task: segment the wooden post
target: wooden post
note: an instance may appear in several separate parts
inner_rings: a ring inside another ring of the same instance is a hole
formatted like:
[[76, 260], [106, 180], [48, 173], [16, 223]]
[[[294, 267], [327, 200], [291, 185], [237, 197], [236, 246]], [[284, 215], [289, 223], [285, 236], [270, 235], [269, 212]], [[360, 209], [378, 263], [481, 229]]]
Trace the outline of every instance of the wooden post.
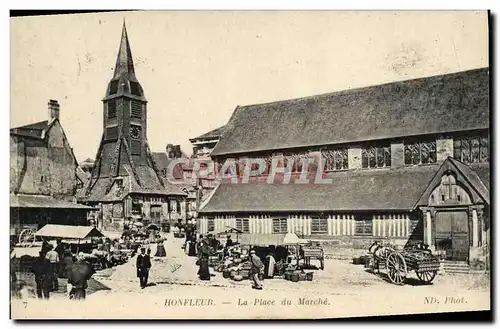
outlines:
[[409, 214], [407, 214], [406, 217], [406, 237], [410, 237], [410, 221]]
[[430, 246], [432, 246], [432, 226], [431, 217], [431, 213], [428, 209], [428, 211], [426, 211], [426, 243]]
[[473, 208], [472, 213], [472, 247], [478, 247], [479, 245], [478, 240], [478, 221], [477, 210]]

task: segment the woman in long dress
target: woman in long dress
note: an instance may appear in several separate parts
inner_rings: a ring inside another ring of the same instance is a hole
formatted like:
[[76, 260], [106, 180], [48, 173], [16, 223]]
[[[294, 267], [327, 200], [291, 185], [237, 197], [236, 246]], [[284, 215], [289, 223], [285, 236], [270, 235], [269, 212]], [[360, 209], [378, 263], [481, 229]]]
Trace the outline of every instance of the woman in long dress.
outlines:
[[203, 241], [200, 243], [199, 258], [199, 269], [198, 273], [200, 280], [210, 280], [209, 261], [210, 251], [210, 247], [207, 241]]
[[265, 277], [268, 278], [273, 278], [274, 274], [276, 261], [275, 258], [274, 254], [271, 252], [266, 256], [265, 269]]
[[196, 246], [197, 244], [195, 235], [194, 237], [193, 235], [189, 244], [188, 252], [188, 256], [192, 256], [190, 257], [196, 256]]

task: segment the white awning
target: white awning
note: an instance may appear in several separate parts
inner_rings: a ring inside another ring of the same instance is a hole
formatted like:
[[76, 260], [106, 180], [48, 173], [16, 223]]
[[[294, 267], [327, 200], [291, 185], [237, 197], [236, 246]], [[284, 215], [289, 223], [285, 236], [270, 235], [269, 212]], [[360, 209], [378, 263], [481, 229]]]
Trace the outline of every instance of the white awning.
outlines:
[[104, 235], [98, 230], [94, 227], [90, 226], [81, 226], [61, 225], [47, 224], [38, 231], [35, 235], [41, 237], [63, 238], [70, 239], [88, 239], [92, 237], [103, 237]]

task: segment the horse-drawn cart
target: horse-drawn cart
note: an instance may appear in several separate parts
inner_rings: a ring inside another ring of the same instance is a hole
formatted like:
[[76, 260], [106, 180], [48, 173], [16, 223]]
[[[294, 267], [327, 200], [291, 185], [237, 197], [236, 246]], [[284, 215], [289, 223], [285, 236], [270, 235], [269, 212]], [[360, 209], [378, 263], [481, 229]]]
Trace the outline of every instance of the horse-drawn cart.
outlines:
[[35, 232], [36, 233], [39, 227], [35, 224], [30, 225], [28, 224], [26, 225], [18, 226], [11, 228], [11, 234], [10, 232], [11, 240], [11, 245], [21, 247], [32, 247], [36, 240]]
[[373, 271], [380, 273], [380, 269], [385, 267], [389, 280], [393, 283], [399, 285], [403, 285], [410, 271], [415, 271], [417, 278], [424, 283], [431, 283], [438, 273], [440, 266], [440, 262], [439, 258], [432, 254], [431, 251], [422, 247], [416, 247], [399, 251], [390, 246], [383, 246], [376, 242], [368, 249], [371, 256], [370, 262], [366, 266], [371, 267]]

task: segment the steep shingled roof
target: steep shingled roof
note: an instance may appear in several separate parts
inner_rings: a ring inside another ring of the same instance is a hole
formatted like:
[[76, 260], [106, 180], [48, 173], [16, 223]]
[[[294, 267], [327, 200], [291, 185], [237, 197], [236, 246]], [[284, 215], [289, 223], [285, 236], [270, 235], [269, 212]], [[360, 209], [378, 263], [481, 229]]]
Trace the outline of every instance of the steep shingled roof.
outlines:
[[477, 170], [484, 172], [489, 171], [489, 164], [474, 164], [475, 169], [452, 158], [448, 157], [441, 165], [406, 167], [395, 169], [384, 169], [330, 172], [327, 177], [332, 179], [332, 184], [287, 184], [259, 182], [252, 182], [245, 184], [232, 184], [228, 181], [219, 185], [200, 209], [200, 214], [219, 213], [254, 212], [349, 211], [380, 211], [384, 210], [407, 211], [414, 209], [424, 192], [435, 187], [431, 183], [446, 164], [450, 163], [463, 174], [480, 196], [489, 203], [489, 191]]
[[219, 127], [203, 134], [194, 138], [191, 138], [190, 140], [191, 142], [202, 139], [218, 138], [221, 137], [225, 130], [226, 126], [226, 125]]
[[114, 74], [113, 79], [117, 79], [124, 76], [128, 79], [136, 80], [135, 76], [135, 72], [132, 54], [130, 44], [128, 38], [125, 21], [124, 20], [122, 30], [122, 34], [120, 42], [119, 50], [115, 66]]
[[333, 180], [333, 184], [270, 184], [264, 183], [232, 184], [228, 183], [220, 184], [211, 197], [210, 201], [201, 209], [199, 213], [234, 212], [266, 212], [317, 211], [386, 210], [410, 210], [439, 168], [438, 166], [421, 166], [423, 167], [385, 170], [370, 170], [335, 172], [329, 175]]
[[210, 155], [219, 155], [274, 150], [307, 146], [354, 142], [426, 134], [488, 128], [489, 124], [489, 68], [473, 70], [343, 91], [309, 97], [248, 106], [237, 107], [226, 127], [224, 134]]
[[26, 137], [32, 137], [36, 138], [41, 139], [43, 131], [47, 129], [49, 124], [49, 120], [44, 120], [46, 121], [42, 121], [18, 127], [11, 128], [10, 131], [11, 134], [18, 135]]
[[[158, 170], [162, 171], [163, 169], [167, 169], [174, 159], [168, 157], [166, 153], [162, 152], [153, 152], [152, 155], [158, 169]], [[181, 164], [177, 164], [173, 169], [173, 173], [172, 174], [174, 179], [182, 179], [183, 177], [183, 167]]]

